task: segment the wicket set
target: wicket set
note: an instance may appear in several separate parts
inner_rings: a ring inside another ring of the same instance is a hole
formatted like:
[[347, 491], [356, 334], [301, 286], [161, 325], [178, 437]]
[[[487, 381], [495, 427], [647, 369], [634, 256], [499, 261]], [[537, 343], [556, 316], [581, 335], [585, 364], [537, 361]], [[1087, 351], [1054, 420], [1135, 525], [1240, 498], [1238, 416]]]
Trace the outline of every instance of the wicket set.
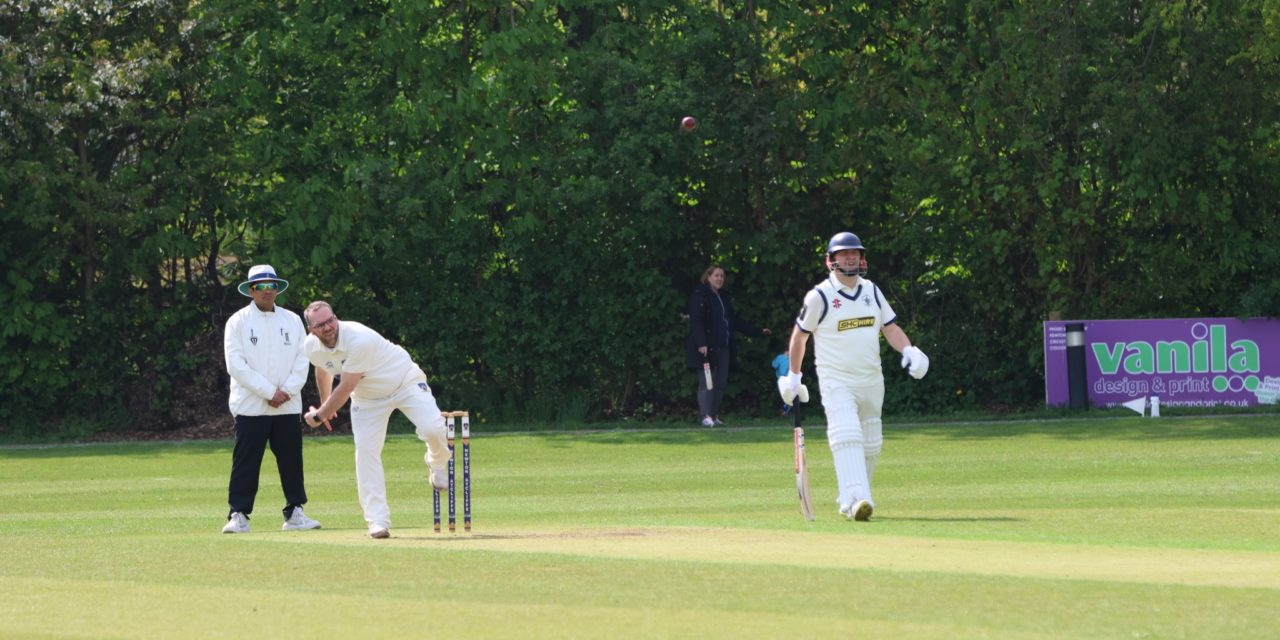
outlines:
[[[459, 417], [461, 421], [464, 531], [471, 532], [471, 492], [470, 459], [470, 424], [468, 411], [448, 411], [441, 414], [446, 422], [447, 444], [450, 455], [447, 471], [448, 475], [448, 528], [451, 533], [456, 533], [456, 482], [454, 454], [455, 450], [455, 440]], [[440, 493], [432, 489], [434, 521], [433, 528], [435, 533], [441, 533], [441, 514]]]

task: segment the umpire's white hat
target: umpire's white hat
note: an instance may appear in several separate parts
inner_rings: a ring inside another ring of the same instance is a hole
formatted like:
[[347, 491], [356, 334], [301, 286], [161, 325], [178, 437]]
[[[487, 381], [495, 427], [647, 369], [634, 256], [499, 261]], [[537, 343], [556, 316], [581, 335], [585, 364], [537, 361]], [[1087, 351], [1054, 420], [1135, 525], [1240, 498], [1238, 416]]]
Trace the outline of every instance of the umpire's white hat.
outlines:
[[249, 285], [259, 282], [275, 282], [279, 284], [279, 288], [277, 293], [283, 293], [289, 285], [288, 281], [278, 277], [272, 266], [263, 264], [251, 267], [247, 280], [239, 285], [238, 289], [241, 294], [247, 297], [251, 297], [249, 290]]

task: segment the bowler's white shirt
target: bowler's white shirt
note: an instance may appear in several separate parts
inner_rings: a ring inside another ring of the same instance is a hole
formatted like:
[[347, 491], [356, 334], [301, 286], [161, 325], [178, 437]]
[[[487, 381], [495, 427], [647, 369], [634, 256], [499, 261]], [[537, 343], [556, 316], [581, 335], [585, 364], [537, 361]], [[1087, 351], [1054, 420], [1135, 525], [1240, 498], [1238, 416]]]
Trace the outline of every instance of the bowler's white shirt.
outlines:
[[882, 377], [879, 339], [882, 327], [896, 321], [896, 313], [872, 281], [860, 277], [854, 287], [846, 287], [832, 274], [807, 294], [796, 322], [799, 329], [814, 335], [815, 365], [819, 377], [836, 376], [854, 381], [872, 381]]
[[[224, 329], [224, 353], [226, 366], [230, 379], [229, 409], [233, 415], [253, 416], [295, 414], [301, 413], [301, 391], [306, 381], [308, 369], [302, 347], [306, 334], [302, 321], [298, 315], [277, 305], [272, 312], [263, 312], [251, 301], [247, 306], [231, 316]], [[278, 388], [291, 395], [290, 400], [274, 409], [267, 404]]]
[[306, 358], [314, 365], [335, 376], [345, 373], [355, 373], [364, 375], [352, 393], [353, 398], [366, 401], [381, 399], [392, 395], [407, 382], [423, 375], [406, 350], [386, 339], [374, 330], [358, 322], [341, 320], [339, 327], [338, 338], [334, 348], [326, 348], [317, 336], [309, 334], [304, 343]]

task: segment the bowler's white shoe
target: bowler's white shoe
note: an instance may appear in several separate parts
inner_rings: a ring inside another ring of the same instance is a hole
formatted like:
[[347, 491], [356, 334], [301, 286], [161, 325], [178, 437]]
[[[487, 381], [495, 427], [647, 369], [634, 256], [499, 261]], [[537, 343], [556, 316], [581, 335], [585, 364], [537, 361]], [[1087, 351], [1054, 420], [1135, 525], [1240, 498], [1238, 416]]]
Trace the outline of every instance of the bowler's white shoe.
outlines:
[[873, 504], [867, 500], [860, 500], [851, 505], [842, 506], [839, 511], [841, 515], [848, 519], [860, 521], [865, 521], [869, 520], [873, 512], [874, 508]]
[[441, 469], [435, 470], [429, 470], [430, 483], [435, 491], [439, 492], [448, 490], [448, 477], [446, 469]]
[[227, 522], [222, 529], [222, 533], [230, 534], [231, 533], [248, 533], [251, 529], [247, 518], [242, 512], [233, 512], [230, 516]]
[[286, 519], [283, 525], [282, 530], [288, 531], [293, 530], [304, 530], [317, 529], [321, 528], [321, 523], [305, 515], [301, 506], [295, 507], [290, 517]]
[[370, 523], [368, 527], [369, 537], [375, 539], [384, 539], [390, 537], [389, 526], [377, 523]]

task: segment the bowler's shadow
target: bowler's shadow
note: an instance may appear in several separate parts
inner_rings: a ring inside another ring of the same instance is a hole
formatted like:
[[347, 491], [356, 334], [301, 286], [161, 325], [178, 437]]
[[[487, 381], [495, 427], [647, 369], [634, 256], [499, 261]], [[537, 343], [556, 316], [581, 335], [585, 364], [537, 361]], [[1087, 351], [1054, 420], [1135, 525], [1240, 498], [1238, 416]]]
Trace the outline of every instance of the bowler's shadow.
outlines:
[[907, 517], [877, 516], [870, 522], [883, 521], [926, 522], [1016, 522], [1023, 520], [1019, 518], [1005, 517]]

